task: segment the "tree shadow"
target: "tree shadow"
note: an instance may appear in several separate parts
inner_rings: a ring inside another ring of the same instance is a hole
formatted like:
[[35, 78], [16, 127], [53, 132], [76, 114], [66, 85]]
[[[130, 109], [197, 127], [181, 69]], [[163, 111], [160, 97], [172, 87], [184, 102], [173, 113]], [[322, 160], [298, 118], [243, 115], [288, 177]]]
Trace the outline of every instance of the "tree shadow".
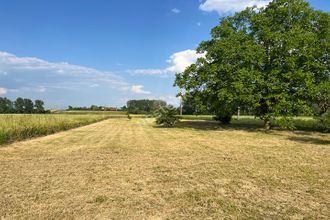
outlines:
[[326, 140], [313, 137], [300, 137], [294, 136], [296, 137], [290, 137], [288, 138], [289, 140], [303, 143], [308, 143], [318, 145], [326, 145], [330, 146], [330, 140]]
[[[251, 132], [261, 132], [269, 134], [273, 134], [282, 136], [283, 134], [277, 132], [280, 131], [290, 131], [286, 129], [278, 127], [279, 126], [274, 127], [270, 130], [265, 130], [263, 127], [263, 121], [258, 119], [242, 119], [240, 120], [232, 120], [231, 124], [225, 125], [217, 121], [205, 120], [182, 120], [173, 126], [161, 126], [157, 125], [153, 128], [164, 128], [169, 129], [173, 128], [182, 129], [207, 130], [241, 130]], [[291, 132], [293, 132], [298, 135], [311, 135], [315, 132], [320, 132], [316, 129], [301, 129], [300, 127], [296, 127], [296, 129]]]
[[262, 123], [256, 122], [255, 120], [252, 124], [251, 121], [236, 121], [232, 123], [227, 125], [221, 124], [222, 123], [216, 121], [202, 120], [184, 120], [179, 122], [172, 127], [164, 126], [153, 126], [156, 128], [165, 128], [172, 129], [170, 128], [183, 129], [206, 130], [242, 130], [254, 132], [259, 131], [268, 132], [272, 132], [271, 130], [269, 131], [264, 130], [263, 127]]

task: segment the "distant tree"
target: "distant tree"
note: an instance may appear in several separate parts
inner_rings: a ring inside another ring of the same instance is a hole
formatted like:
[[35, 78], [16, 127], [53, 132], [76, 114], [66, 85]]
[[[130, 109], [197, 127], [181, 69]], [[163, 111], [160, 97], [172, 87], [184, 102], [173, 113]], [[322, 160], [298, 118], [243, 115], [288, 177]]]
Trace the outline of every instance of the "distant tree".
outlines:
[[24, 108], [24, 113], [33, 113], [34, 111], [34, 104], [32, 100], [30, 99], [26, 99], [28, 98], [24, 99], [23, 98]]
[[95, 105], [93, 105], [90, 107], [90, 111], [91, 110], [93, 111], [102, 110], [102, 107], [99, 107]]
[[45, 113], [44, 104], [45, 103], [41, 100], [35, 100], [34, 109], [35, 112], [38, 113]]
[[265, 128], [270, 128], [270, 122], [279, 116], [287, 118], [304, 113], [310, 115], [312, 103], [316, 103], [324, 114], [329, 107], [330, 91], [329, 59], [330, 43], [330, 17], [329, 13], [317, 11], [310, 7], [305, 0], [275, 0], [263, 9], [249, 8], [232, 16], [223, 18], [218, 26], [212, 29], [212, 39], [201, 43], [197, 51], [206, 54], [205, 58], [201, 58], [194, 64], [189, 67], [181, 74], [177, 74], [175, 84], [203, 102], [216, 115], [218, 120], [228, 123], [238, 106], [247, 106], [253, 111], [255, 115], [263, 119]]
[[14, 103], [14, 107], [16, 112], [19, 113], [25, 113], [25, 109], [24, 105], [25, 107], [24, 99], [20, 97], [18, 97]]
[[0, 113], [14, 113], [14, 110], [12, 101], [8, 99], [5, 96], [4, 98], [0, 97]]
[[129, 100], [127, 103], [127, 109], [129, 113], [134, 114], [142, 114], [151, 113], [155, 110], [163, 106], [166, 106], [166, 102], [165, 102], [161, 100], [150, 100], [144, 99], [142, 100]]

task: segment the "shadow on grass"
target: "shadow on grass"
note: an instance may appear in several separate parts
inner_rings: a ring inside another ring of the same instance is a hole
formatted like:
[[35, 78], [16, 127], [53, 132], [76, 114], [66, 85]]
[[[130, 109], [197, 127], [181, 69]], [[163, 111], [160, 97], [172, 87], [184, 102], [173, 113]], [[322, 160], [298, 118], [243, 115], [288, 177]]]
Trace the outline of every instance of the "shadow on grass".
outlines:
[[308, 143], [318, 145], [329, 145], [330, 147], [330, 141], [328, 140], [321, 139], [313, 137], [289, 137], [288, 139], [292, 141], [294, 141], [304, 143]]
[[[277, 131], [285, 131], [284, 129], [276, 128], [269, 130], [265, 130], [263, 127], [263, 122], [260, 120], [244, 119], [242, 120], [233, 120], [231, 124], [227, 125], [224, 125], [216, 121], [205, 120], [185, 120], [178, 122], [175, 126], [171, 127], [161, 126], [154, 126], [155, 128], [162, 129], [184, 129], [203, 130], [207, 131], [218, 130], [238, 130], [252, 132], [260, 132], [273, 135], [284, 137], [289, 140], [301, 143], [308, 143], [318, 145], [330, 145], [330, 140], [327, 140], [313, 136], [316, 130], [308, 129], [301, 129], [303, 130], [298, 129], [293, 132], [294, 136], [289, 135], [285, 133], [279, 132]], [[327, 134], [318, 134], [324, 137]]]
[[153, 126], [156, 128], [169, 128], [167, 129], [175, 128], [184, 129], [207, 130], [242, 130], [254, 132], [257, 131], [269, 132], [273, 132], [271, 131], [267, 131], [263, 129], [263, 126], [262, 121], [252, 120], [244, 120], [236, 121], [238, 120], [233, 120], [231, 124], [226, 125], [219, 123], [221, 122], [206, 120], [182, 120], [172, 127], [162, 126]]
[[[171, 128], [179, 128], [186, 129], [184, 128], [199, 130], [241, 130], [253, 132], [257, 131], [267, 133], [276, 133], [276, 131], [290, 131], [279, 127], [276, 123], [271, 130], [265, 130], [263, 127], [263, 121], [259, 119], [242, 119], [238, 120], [233, 118], [231, 124], [225, 125], [217, 121], [207, 120], [182, 120]], [[308, 121], [296, 120], [295, 123], [296, 129], [294, 130], [295, 134], [302, 135], [310, 135], [314, 132], [323, 132], [318, 127], [316, 121]], [[170, 128], [172, 127], [160, 126], [153, 126], [156, 128]]]

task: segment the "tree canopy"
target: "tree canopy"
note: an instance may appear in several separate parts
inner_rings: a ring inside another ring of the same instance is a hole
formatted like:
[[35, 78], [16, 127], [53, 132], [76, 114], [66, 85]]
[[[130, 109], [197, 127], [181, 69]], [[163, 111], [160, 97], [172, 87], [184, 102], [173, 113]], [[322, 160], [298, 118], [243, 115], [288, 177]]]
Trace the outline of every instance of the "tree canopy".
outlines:
[[224, 121], [232, 116], [238, 106], [248, 106], [253, 110], [254, 114], [264, 120], [266, 128], [270, 126], [269, 122], [276, 117], [280, 116], [287, 118], [304, 113], [311, 113], [313, 104], [317, 104], [320, 114], [329, 110], [330, 96], [329, 52], [330, 44], [330, 18], [329, 13], [314, 10], [305, 0], [274, 0], [264, 8], [249, 8], [232, 16], [221, 19], [220, 24], [212, 29], [212, 39], [201, 43], [197, 49], [198, 53], [206, 53], [205, 57], [198, 59], [196, 63], [187, 68], [184, 72], [176, 75], [175, 85], [186, 90], [186, 93], [201, 101], [203, 105], [209, 107], [219, 120]]
[[160, 107], [163, 107], [167, 105], [165, 101], [159, 100], [153, 100], [143, 99], [141, 100], [129, 100], [127, 103], [127, 109], [128, 113], [135, 114], [139, 114], [152, 113], [157, 109]]
[[35, 100], [35, 102], [29, 99], [18, 97], [15, 101], [11, 101], [11, 100], [5, 97], [0, 97], [0, 113], [25, 113], [29, 114], [34, 113], [46, 113], [45, 109], [44, 108], [44, 102], [41, 100]]

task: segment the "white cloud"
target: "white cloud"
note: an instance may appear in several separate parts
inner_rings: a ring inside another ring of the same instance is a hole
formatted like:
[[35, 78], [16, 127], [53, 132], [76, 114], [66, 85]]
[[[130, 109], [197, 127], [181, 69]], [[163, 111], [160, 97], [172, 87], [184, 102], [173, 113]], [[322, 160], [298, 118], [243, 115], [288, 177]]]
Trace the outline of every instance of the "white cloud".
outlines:
[[167, 95], [163, 96], [160, 96], [158, 99], [165, 101], [166, 101], [167, 104], [175, 106], [179, 106], [180, 104], [180, 99], [178, 97], [171, 95]]
[[170, 57], [167, 61], [169, 65], [169, 67], [161, 69], [143, 69], [129, 70], [129, 72], [133, 75], [158, 75], [162, 76], [170, 74], [179, 73], [183, 72], [187, 67], [196, 62], [197, 59], [204, 56], [204, 54], [199, 54], [194, 50], [185, 50], [173, 54]]
[[[94, 88], [101, 86], [104, 88], [115, 89], [121, 91], [128, 91], [132, 84], [125, 81], [122, 77], [107, 71], [99, 71], [99, 70], [82, 66], [70, 64], [65, 62], [50, 62], [40, 59], [32, 57], [18, 57], [9, 53], [0, 51], [0, 74], [4, 75], [7, 85], [10, 85], [16, 91], [29, 91], [42, 93], [49, 89], [58, 89], [77, 90], [89, 87], [90, 88]], [[1, 91], [4, 93], [5, 89]]]
[[131, 91], [136, 94], [151, 94], [151, 92], [143, 90], [144, 86], [140, 85], [134, 85], [131, 87]]
[[3, 95], [5, 95], [7, 93], [7, 89], [2, 87], [0, 87], [0, 96]]
[[210, 12], [215, 11], [219, 13], [220, 14], [227, 14], [236, 12], [244, 10], [247, 7], [254, 7], [252, 6], [262, 7], [266, 6], [271, 0], [206, 0], [204, 3], [200, 4], [199, 9], [203, 11]]
[[176, 14], [178, 14], [182, 11], [176, 8], [173, 8], [171, 11]]

